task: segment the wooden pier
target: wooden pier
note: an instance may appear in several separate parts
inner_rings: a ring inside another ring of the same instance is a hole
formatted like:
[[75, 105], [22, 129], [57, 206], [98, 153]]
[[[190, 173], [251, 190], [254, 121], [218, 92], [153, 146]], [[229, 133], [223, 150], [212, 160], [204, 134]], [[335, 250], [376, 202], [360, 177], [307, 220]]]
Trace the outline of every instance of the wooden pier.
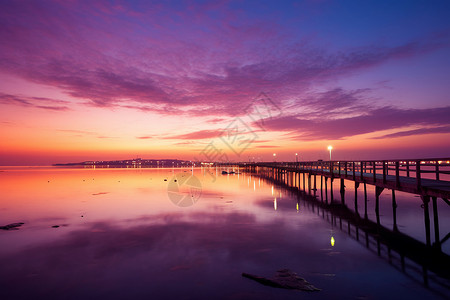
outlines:
[[[445, 297], [450, 288], [448, 281], [438, 279], [441, 278], [450, 279], [450, 256], [439, 249], [435, 247], [429, 247], [424, 243], [396, 230], [390, 229], [366, 218], [361, 218], [358, 213], [350, 210], [347, 206], [338, 204], [329, 204], [319, 201], [312, 195], [303, 195], [297, 188], [281, 183], [279, 183], [293, 199], [297, 198], [296, 209], [302, 204], [302, 209], [307, 209], [321, 217], [332, 225], [332, 229], [339, 229], [374, 253], [410, 278], [423, 284], [428, 288]], [[260, 177], [274, 184], [278, 184], [273, 178], [262, 176]], [[439, 276], [437, 277], [431, 274], [433, 273]]]
[[[335, 180], [339, 180], [340, 203], [345, 204], [345, 180], [354, 182], [354, 193], [353, 200], [356, 212], [358, 212], [358, 189], [362, 185], [364, 189], [364, 218], [367, 218], [367, 185], [375, 185], [375, 208], [376, 222], [380, 226], [379, 198], [384, 189], [392, 189], [392, 202], [394, 231], [397, 231], [396, 211], [397, 207], [395, 191], [399, 191], [419, 195], [424, 209], [424, 217], [426, 236], [426, 245], [431, 247], [430, 202], [432, 206], [434, 234], [433, 247], [440, 249], [442, 244], [450, 238], [450, 231], [442, 240], [440, 238], [437, 202], [442, 200], [450, 206], [450, 158], [437, 158], [433, 159], [376, 160], [354, 161], [321, 161], [295, 162], [253, 162], [231, 163], [216, 163], [217, 166], [227, 167], [234, 166], [243, 171], [261, 175], [310, 195], [315, 195], [320, 191], [320, 198], [327, 204], [337, 204], [333, 194], [333, 185]], [[328, 190], [331, 196], [328, 202]]]

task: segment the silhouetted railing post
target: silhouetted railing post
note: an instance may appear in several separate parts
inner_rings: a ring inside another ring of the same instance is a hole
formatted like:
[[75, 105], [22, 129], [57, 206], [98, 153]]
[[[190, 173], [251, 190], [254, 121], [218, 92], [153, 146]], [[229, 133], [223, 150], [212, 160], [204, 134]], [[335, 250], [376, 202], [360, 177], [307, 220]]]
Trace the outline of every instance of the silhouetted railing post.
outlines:
[[437, 161], [436, 160], [435, 164], [436, 180], [440, 180], [439, 173], [439, 162]]
[[396, 180], [396, 186], [399, 187], [400, 185], [400, 162], [398, 161], [395, 162]]
[[356, 162], [353, 162], [353, 167], [352, 174], [353, 172], [352, 177], [355, 182], [356, 178], [356, 171], [355, 166]]
[[363, 175], [365, 171], [364, 165], [365, 167], [366, 162], [360, 162], [360, 171], [361, 169], [360, 176], [362, 182], [364, 180], [364, 176]]
[[373, 182], [376, 182], [376, 161], [373, 161]]

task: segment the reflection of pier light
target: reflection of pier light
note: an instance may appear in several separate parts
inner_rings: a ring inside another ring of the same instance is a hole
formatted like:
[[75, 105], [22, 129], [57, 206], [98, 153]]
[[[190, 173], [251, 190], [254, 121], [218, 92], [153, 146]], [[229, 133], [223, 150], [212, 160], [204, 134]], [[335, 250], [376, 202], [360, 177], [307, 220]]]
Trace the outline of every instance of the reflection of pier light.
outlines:
[[256, 182], [254, 180], [254, 192], [256, 189]]
[[296, 208], [298, 214], [299, 211], [299, 205], [297, 201]]
[[277, 200], [278, 199], [274, 198], [274, 210], [277, 210]]
[[331, 245], [333, 248], [335, 244], [335, 240], [333, 236], [332, 235], [331, 239], [330, 243], [331, 241]]
[[272, 195], [273, 197], [274, 194], [274, 189], [273, 185], [271, 189]]

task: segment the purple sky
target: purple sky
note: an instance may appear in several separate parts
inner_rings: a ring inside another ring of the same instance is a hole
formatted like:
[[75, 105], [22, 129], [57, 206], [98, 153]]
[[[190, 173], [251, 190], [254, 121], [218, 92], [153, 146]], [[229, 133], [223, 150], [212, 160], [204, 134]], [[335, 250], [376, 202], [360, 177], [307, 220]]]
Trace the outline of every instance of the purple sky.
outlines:
[[[305, 159], [323, 158], [328, 144], [337, 145], [343, 158], [402, 157], [404, 148], [418, 149], [406, 155], [448, 156], [450, 129], [450, 1], [316, 1], [303, 1], [148, 1], [1, 1], [0, 6], [0, 119], [3, 128], [1, 137], [4, 142], [0, 164], [15, 164], [27, 157], [30, 164], [53, 162], [56, 151], [60, 161], [106, 157], [165, 156], [189, 159], [195, 156], [237, 117], [245, 119], [248, 108], [263, 91], [279, 109], [278, 113], [266, 119], [262, 129], [254, 122], [246, 122], [259, 135], [246, 154], [269, 159], [275, 149], [283, 157], [290, 157], [293, 152], [303, 152]], [[428, 151], [423, 144], [425, 140], [430, 144]]]

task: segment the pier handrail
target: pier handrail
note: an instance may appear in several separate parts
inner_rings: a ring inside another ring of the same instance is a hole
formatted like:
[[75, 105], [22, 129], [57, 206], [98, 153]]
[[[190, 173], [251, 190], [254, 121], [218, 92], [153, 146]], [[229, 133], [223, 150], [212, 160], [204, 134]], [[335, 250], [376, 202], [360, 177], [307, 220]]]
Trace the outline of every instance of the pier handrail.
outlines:
[[382, 188], [398, 189], [402, 191], [420, 194], [423, 196], [436, 196], [442, 198], [450, 205], [450, 163], [450, 157], [440, 157], [442, 158], [412, 159], [378, 160], [354, 160], [350, 161], [336, 160], [328, 161], [324, 160], [312, 161], [288, 162], [252, 162], [230, 163], [219, 163], [215, 165], [219, 166], [232, 165], [241, 167], [252, 168], [263, 167], [277, 169], [281, 172], [293, 172], [308, 173], [312, 175], [323, 175], [332, 179], [338, 178], [373, 184]]
[[241, 164], [252, 165], [250, 164], [278, 167], [289, 167], [304, 170], [320, 170], [330, 172], [331, 168], [334, 174], [347, 174], [352, 173], [354, 178], [358, 172], [361, 177], [368, 174], [372, 174], [375, 178], [377, 174], [381, 174], [385, 182], [388, 175], [392, 175], [396, 177], [396, 181], [400, 184], [400, 177], [404, 177], [415, 178], [419, 187], [422, 178], [424, 174], [434, 174], [433, 179], [437, 180], [450, 181], [450, 179], [446, 179], [443, 175], [450, 175], [450, 157], [444, 157], [446, 158], [410, 159], [380, 160], [360, 160], [344, 161], [340, 160], [326, 161], [321, 160], [315, 161], [287, 162], [256, 162], [234, 163], [235, 164]]

